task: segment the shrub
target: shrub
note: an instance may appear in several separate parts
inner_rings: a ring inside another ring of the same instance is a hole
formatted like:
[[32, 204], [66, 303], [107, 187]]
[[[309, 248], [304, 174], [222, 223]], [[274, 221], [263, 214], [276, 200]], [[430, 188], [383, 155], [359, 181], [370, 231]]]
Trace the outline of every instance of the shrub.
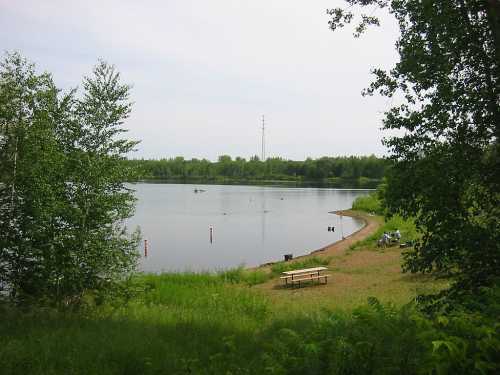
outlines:
[[370, 213], [374, 213], [379, 215], [383, 215], [383, 209], [380, 201], [378, 197], [378, 192], [373, 192], [368, 195], [358, 196], [354, 201], [352, 205], [352, 209], [355, 210], [364, 211]]

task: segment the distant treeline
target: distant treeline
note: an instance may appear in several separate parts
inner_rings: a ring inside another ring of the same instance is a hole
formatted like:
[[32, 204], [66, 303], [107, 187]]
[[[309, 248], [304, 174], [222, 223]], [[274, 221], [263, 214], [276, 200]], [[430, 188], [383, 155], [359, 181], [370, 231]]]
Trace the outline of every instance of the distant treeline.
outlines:
[[276, 157], [262, 161], [256, 156], [249, 159], [238, 157], [234, 159], [227, 155], [221, 155], [215, 163], [205, 159], [195, 159], [187, 160], [182, 157], [155, 160], [137, 159], [127, 161], [139, 170], [139, 179], [153, 179], [175, 181], [202, 182], [289, 182], [302, 183], [313, 182], [342, 187], [377, 187], [384, 175], [389, 162], [384, 159], [373, 156], [325, 157], [314, 159], [309, 158], [304, 161], [287, 160]]

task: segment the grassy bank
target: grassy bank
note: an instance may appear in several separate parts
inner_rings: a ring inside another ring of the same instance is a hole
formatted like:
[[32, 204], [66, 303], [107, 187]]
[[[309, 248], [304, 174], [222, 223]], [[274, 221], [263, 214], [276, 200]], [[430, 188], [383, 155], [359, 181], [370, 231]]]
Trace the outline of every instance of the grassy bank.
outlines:
[[110, 305], [100, 306], [79, 314], [63, 313], [46, 310], [32, 310], [28, 313], [1, 306], [2, 320], [0, 324], [0, 361], [2, 374], [298, 374], [403, 374], [458, 371], [458, 373], [474, 373], [478, 364], [495, 369], [495, 358], [499, 355], [498, 326], [495, 332], [495, 317], [478, 317], [462, 314], [444, 318], [427, 319], [410, 306], [381, 305], [375, 298], [349, 311], [317, 309], [313, 312], [300, 313], [279, 308], [262, 291], [213, 275], [171, 274], [156, 276], [144, 276], [135, 281], [144, 289], [125, 306], [114, 308]]

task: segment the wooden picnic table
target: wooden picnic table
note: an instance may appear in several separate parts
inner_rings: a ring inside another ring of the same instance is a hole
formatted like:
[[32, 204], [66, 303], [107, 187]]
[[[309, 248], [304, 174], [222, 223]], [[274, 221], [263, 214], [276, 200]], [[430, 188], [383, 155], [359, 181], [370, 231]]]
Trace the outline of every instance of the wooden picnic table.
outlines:
[[286, 286], [290, 280], [291, 285], [298, 284], [300, 288], [301, 281], [309, 281], [318, 280], [318, 283], [322, 279], [324, 279], [326, 284], [329, 275], [322, 275], [321, 272], [326, 270], [329, 268], [321, 266], [322, 267], [317, 267], [287, 271], [286, 271], [281, 274], [285, 275], [279, 278], [284, 281]]

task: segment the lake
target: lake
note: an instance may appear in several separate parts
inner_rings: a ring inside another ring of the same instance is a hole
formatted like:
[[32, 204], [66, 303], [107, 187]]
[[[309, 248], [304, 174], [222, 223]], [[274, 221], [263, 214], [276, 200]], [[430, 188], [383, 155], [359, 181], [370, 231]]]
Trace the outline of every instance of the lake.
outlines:
[[[127, 223], [129, 230], [140, 227], [143, 239], [148, 240], [148, 256], [144, 258], [144, 241], [140, 246], [141, 257], [140, 270], [148, 272], [173, 271], [215, 271], [243, 265], [252, 266], [283, 259], [284, 254], [303, 255], [341, 239], [342, 233], [346, 236], [363, 227], [362, 221], [329, 213], [331, 211], [350, 208], [353, 201], [359, 195], [367, 194], [369, 190], [270, 187], [254, 186], [139, 183], [133, 185], [138, 199], [136, 213]], [[335, 228], [334, 232], [326, 230], [330, 226]], [[212, 228], [212, 243], [210, 239], [210, 228]]]

